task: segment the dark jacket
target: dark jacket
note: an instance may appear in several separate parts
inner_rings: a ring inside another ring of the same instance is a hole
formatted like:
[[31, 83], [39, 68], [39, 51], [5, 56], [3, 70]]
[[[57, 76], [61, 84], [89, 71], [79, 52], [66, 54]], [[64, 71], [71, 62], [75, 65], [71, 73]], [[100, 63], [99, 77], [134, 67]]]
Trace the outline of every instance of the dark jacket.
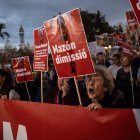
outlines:
[[102, 106], [104, 108], [124, 108], [125, 106], [125, 102], [124, 97], [122, 92], [115, 87], [114, 86], [114, 90], [113, 88], [111, 95], [109, 92], [105, 92], [105, 95], [103, 99], [99, 101], [98, 101]]
[[139, 89], [140, 91], [139, 87], [136, 86], [136, 82], [137, 74], [138, 69], [134, 67], [132, 67], [132, 73], [133, 81], [133, 85], [134, 97], [135, 105], [133, 105], [132, 89], [132, 86], [130, 80], [130, 72], [124, 72], [123, 68], [118, 71], [116, 79], [116, 84], [119, 90], [121, 90], [123, 92], [126, 103], [126, 106], [127, 108], [140, 107], [140, 98], [139, 94], [140, 96], [139, 92], [140, 94]]

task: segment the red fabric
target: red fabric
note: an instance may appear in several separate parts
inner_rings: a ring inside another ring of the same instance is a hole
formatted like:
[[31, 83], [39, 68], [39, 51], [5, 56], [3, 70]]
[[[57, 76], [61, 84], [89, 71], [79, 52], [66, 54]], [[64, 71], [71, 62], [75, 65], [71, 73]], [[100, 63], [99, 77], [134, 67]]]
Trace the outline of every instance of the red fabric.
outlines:
[[17, 130], [19, 124], [26, 126], [27, 133], [28, 137], [28, 140], [84, 140], [140, 140], [140, 134], [138, 130], [134, 115], [131, 109], [123, 109], [119, 110], [111, 109], [104, 109], [96, 111], [89, 111], [87, 108], [70, 106], [59, 105], [55, 105], [39, 103], [35, 103], [16, 101], [4, 101], [0, 100], [0, 140], [3, 140], [3, 136], [2, 129], [3, 129], [2, 122], [6, 121], [11, 123], [12, 129], [14, 136], [14, 140], [16, 140]]
[[135, 13], [138, 21], [140, 25], [140, 4], [139, 0], [130, 0], [130, 2]]

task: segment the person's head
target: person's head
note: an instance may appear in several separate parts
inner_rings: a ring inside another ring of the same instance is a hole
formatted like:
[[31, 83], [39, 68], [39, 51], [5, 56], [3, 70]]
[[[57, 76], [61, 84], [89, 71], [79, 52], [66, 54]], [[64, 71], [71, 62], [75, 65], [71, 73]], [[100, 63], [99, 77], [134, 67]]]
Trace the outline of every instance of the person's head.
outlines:
[[60, 35], [61, 39], [64, 41], [68, 41], [68, 33], [66, 25], [64, 19], [61, 15], [59, 15], [57, 20], [58, 28]]
[[98, 63], [104, 65], [105, 57], [105, 56], [103, 52], [99, 52], [96, 56], [96, 58], [98, 61]]
[[52, 63], [48, 63], [48, 72], [49, 72], [54, 68]]
[[60, 78], [62, 79], [58, 78], [58, 86], [60, 91], [64, 85], [65, 87], [65, 84], [69, 84], [70, 78]]
[[113, 64], [120, 65], [121, 64], [120, 59], [120, 55], [118, 54], [114, 54], [112, 58], [112, 62]]
[[114, 87], [113, 78], [109, 70], [103, 66], [99, 65], [100, 66], [95, 66], [96, 74], [95, 74], [88, 76], [86, 83], [87, 91], [89, 98], [94, 100], [97, 99], [95, 100], [99, 100], [103, 99], [104, 96], [107, 91], [111, 94], [112, 91]]
[[125, 54], [122, 54], [121, 58], [121, 62], [122, 66], [129, 66], [131, 63], [131, 59], [129, 55], [124, 53]]
[[2, 69], [0, 69], [0, 86], [3, 86], [4, 83], [6, 78], [6, 72]]

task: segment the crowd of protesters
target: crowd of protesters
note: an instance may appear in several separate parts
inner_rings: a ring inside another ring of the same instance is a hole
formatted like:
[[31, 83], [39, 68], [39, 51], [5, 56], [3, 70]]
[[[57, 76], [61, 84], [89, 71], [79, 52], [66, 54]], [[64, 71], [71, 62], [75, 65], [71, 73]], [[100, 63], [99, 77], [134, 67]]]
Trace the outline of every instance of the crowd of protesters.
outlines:
[[[81, 77], [79, 81], [77, 78], [78, 84], [78, 88], [79, 88], [82, 106], [87, 106], [90, 110], [104, 108], [140, 108], [140, 59], [138, 56], [132, 59], [128, 54], [124, 53], [116, 53], [111, 56], [111, 61], [107, 60], [103, 52], [98, 52], [95, 57], [93, 62], [95, 67], [96, 73], [91, 75]], [[49, 63], [48, 68], [49, 66], [48, 72], [43, 72], [43, 101], [46, 103], [60, 104], [69, 105], [79, 106], [79, 101], [74, 80], [73, 78], [67, 78], [59, 79], [55, 69], [53, 63]], [[29, 101], [29, 98], [27, 92], [25, 83], [16, 83], [15, 75], [12, 68], [10, 69], [6, 68], [4, 69], [0, 69], [0, 99], [11, 99], [16, 100]], [[36, 102], [41, 102], [41, 72], [34, 72], [34, 80], [27, 83], [31, 99], [31, 101]]]

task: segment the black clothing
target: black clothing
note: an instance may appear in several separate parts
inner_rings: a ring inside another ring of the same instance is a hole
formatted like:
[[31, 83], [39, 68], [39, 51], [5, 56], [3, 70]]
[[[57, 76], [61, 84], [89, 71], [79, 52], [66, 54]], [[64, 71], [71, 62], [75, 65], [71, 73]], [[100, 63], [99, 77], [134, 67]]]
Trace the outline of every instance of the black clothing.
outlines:
[[125, 102], [124, 97], [122, 92], [115, 87], [112, 91], [111, 95], [109, 92], [105, 92], [105, 95], [103, 99], [99, 101], [98, 101], [102, 106], [104, 108], [124, 108], [125, 106]]
[[126, 106], [127, 108], [140, 107], [138, 104], [139, 104], [137, 100], [135, 99], [138, 98], [139, 98], [139, 103], [140, 101], [140, 97], [136, 95], [140, 95], [137, 93], [139, 92], [138, 88], [135, 83], [136, 83], [137, 73], [138, 70], [137, 69], [133, 67], [132, 69], [133, 85], [134, 93], [134, 97], [135, 105], [133, 105], [133, 101], [132, 90], [132, 86], [130, 80], [131, 76], [130, 78], [130, 72], [124, 72], [123, 68], [120, 69], [117, 74], [116, 81], [117, 87], [123, 92], [126, 103]]

